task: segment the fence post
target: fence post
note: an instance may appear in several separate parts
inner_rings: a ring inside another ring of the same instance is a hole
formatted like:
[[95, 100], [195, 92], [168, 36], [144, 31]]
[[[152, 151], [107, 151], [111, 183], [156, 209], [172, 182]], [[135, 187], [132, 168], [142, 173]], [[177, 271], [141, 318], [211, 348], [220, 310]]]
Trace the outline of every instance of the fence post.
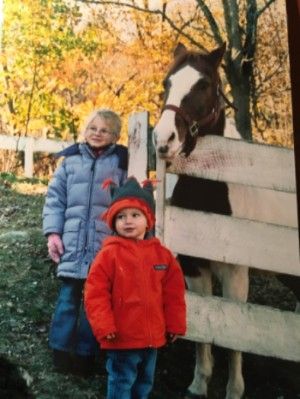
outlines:
[[158, 181], [156, 193], [156, 228], [155, 235], [160, 239], [163, 244], [164, 242], [164, 223], [165, 217], [164, 213], [165, 209], [164, 203], [165, 203], [166, 179], [166, 175], [165, 171], [166, 169], [166, 165], [165, 161], [158, 158], [157, 156], [156, 161], [156, 177]]
[[24, 152], [24, 173], [25, 177], [29, 177], [29, 178], [33, 177], [33, 162], [34, 142], [34, 138], [32, 137], [28, 137], [26, 141]]
[[139, 182], [144, 181], [147, 177], [147, 165], [148, 151], [147, 147], [148, 127], [148, 112], [144, 111], [146, 112], [136, 113], [131, 115], [129, 119], [128, 128], [128, 139], [129, 159], [128, 176], [134, 175]]

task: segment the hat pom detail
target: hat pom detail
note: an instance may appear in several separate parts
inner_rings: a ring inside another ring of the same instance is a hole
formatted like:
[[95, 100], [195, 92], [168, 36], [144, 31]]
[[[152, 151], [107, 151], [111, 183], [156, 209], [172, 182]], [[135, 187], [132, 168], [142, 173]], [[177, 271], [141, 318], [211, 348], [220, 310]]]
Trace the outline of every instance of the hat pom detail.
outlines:
[[111, 185], [115, 186], [116, 185], [114, 181], [110, 178], [108, 178], [104, 180], [101, 186], [102, 189], [106, 189], [110, 187]]
[[156, 179], [146, 179], [142, 181], [141, 184], [143, 188], [147, 188], [150, 187], [155, 188], [158, 182], [159, 184], [160, 180]]

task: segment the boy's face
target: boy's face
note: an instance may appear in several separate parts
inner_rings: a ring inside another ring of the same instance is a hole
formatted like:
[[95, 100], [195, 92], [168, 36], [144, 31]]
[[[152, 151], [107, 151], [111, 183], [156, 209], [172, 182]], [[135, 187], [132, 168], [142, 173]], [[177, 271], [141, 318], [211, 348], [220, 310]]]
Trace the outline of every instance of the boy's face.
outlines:
[[112, 132], [111, 123], [108, 121], [97, 115], [89, 124], [86, 129], [84, 136], [86, 141], [92, 148], [99, 149], [117, 141], [115, 134]]
[[147, 229], [147, 221], [146, 217], [142, 211], [136, 208], [126, 208], [117, 213], [115, 220], [115, 228], [118, 234], [123, 237], [128, 238], [139, 240], [144, 239], [145, 234]]

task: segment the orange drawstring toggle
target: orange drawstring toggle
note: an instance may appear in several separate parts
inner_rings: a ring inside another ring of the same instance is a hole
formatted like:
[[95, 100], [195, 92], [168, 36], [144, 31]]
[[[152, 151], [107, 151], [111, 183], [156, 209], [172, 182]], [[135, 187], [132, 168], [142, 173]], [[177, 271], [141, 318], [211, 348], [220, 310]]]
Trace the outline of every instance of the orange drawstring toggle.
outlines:
[[101, 186], [102, 189], [106, 189], [111, 185], [115, 185], [115, 182], [110, 178], [108, 178], [104, 180]]

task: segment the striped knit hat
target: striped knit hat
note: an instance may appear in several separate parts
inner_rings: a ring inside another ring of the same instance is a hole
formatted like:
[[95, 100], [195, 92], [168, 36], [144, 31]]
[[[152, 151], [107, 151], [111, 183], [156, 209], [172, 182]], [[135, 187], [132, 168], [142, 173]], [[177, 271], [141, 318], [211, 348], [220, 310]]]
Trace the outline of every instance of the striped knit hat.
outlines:
[[153, 186], [151, 180], [144, 180], [142, 188], [134, 177], [130, 177], [123, 186], [117, 187], [112, 180], [106, 180], [103, 184], [103, 188], [109, 186], [112, 199], [111, 205], [102, 216], [102, 219], [106, 221], [106, 222], [113, 231], [114, 227], [115, 216], [123, 209], [128, 208], [136, 208], [142, 211], [146, 217], [148, 226], [148, 230], [150, 230], [154, 227], [155, 221], [155, 206], [153, 194]]

